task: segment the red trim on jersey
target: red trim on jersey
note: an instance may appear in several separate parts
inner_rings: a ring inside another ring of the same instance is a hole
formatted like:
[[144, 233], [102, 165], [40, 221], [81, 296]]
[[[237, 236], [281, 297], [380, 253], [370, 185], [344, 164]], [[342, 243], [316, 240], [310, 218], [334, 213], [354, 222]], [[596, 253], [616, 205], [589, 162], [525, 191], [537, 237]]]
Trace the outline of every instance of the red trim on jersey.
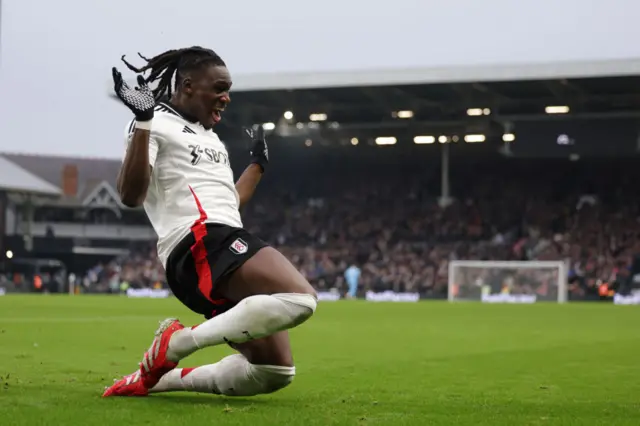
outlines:
[[206, 298], [212, 302], [211, 293], [213, 286], [211, 269], [208, 261], [206, 248], [203, 240], [207, 233], [207, 229], [205, 223], [208, 217], [201, 204], [199, 199], [190, 185], [189, 188], [193, 196], [200, 214], [199, 219], [195, 221], [191, 228], [191, 230], [195, 238], [195, 242], [191, 247], [191, 251], [195, 262], [196, 270], [198, 277], [198, 287], [200, 291]]

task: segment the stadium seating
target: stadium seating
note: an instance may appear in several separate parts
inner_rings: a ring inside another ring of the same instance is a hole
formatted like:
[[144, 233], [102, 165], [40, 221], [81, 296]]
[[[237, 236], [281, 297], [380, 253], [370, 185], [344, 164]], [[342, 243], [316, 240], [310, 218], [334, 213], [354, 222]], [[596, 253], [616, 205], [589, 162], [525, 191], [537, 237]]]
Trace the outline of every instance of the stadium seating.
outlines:
[[[318, 290], [345, 289], [343, 273], [352, 262], [362, 269], [361, 291], [389, 289], [398, 292], [416, 291], [427, 297], [446, 297], [448, 259], [552, 260], [570, 259], [570, 290], [574, 297], [597, 297], [600, 282], [612, 283], [627, 270], [640, 247], [639, 201], [635, 184], [638, 173], [618, 163], [579, 163], [530, 161], [484, 163], [456, 170], [452, 177], [452, 191], [458, 201], [444, 210], [438, 206], [439, 174], [437, 170], [408, 170], [398, 167], [381, 174], [378, 170], [357, 169], [350, 172], [326, 173], [298, 180], [284, 172], [268, 179], [244, 214], [247, 228], [281, 249]], [[90, 270], [92, 288], [102, 291], [117, 291], [122, 280], [135, 287], [164, 286], [161, 266], [156, 262], [154, 249], [146, 247], [135, 255]]]

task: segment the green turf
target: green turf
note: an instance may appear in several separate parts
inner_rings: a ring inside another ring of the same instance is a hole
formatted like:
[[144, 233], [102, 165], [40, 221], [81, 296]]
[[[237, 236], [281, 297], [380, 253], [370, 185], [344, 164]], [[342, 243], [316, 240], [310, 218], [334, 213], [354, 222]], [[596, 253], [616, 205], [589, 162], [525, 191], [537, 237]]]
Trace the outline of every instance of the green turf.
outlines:
[[[274, 395], [236, 399], [212, 395], [179, 393], [135, 399], [125, 398], [100, 399], [101, 390], [118, 375], [132, 372], [151, 339], [159, 319], [178, 315], [187, 324], [198, 320], [174, 300], [146, 300], [96, 296], [0, 296], [0, 425], [190, 425], [457, 425], [640, 425], [640, 307], [587, 304], [485, 305], [438, 302], [409, 304], [352, 302], [322, 303], [315, 317], [292, 333], [298, 375], [291, 386]], [[231, 351], [221, 347], [202, 350], [183, 362], [184, 367], [213, 362]]]

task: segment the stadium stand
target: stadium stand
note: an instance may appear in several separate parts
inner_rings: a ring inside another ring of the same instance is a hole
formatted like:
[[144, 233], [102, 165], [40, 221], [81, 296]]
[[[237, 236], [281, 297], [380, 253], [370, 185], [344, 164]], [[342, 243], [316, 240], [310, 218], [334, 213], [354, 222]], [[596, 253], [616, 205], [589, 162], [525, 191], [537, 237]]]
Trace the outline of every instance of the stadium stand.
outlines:
[[[237, 124], [248, 121], [272, 124], [270, 138], [273, 166], [244, 214], [246, 227], [283, 251], [319, 290], [346, 292], [344, 272], [352, 263], [362, 270], [359, 294], [369, 291], [419, 292], [422, 297], [446, 298], [448, 262], [455, 259], [505, 260], [565, 260], [568, 264], [571, 298], [600, 299], [603, 283], [611, 290], [630, 286], [635, 256], [640, 252], [640, 206], [636, 184], [640, 177], [633, 162], [637, 153], [637, 77], [598, 79], [452, 84], [373, 88], [308, 89], [291, 92], [241, 92], [235, 99], [248, 108], [229, 114], [219, 131], [227, 141], [237, 174], [246, 160], [246, 147], [237, 140]], [[10, 196], [5, 239], [18, 256], [60, 259], [78, 286], [88, 292], [119, 292], [127, 288], [164, 288], [162, 268], [154, 257], [153, 234], [142, 211], [123, 208], [114, 189], [119, 160], [109, 160], [2, 154], [0, 160], [61, 191], [61, 197], [34, 209], [29, 229], [34, 239], [34, 251], [23, 250], [19, 238], [25, 222], [20, 201]], [[545, 105], [569, 105], [574, 109], [568, 117], [545, 114]], [[282, 114], [287, 105], [296, 105], [296, 117], [316, 116], [316, 120], [283, 119]], [[381, 146], [378, 136], [395, 137], [392, 146]], [[468, 140], [470, 135], [482, 136], [478, 143]], [[420, 134], [425, 144], [413, 143]]]
[[[533, 160], [514, 161], [495, 159], [474, 165], [459, 163], [450, 183], [459, 201], [446, 208], [440, 207], [438, 201], [438, 170], [406, 171], [407, 163], [400, 164], [383, 174], [377, 172], [382, 165], [366, 164], [348, 174], [334, 168], [331, 173], [309, 172], [302, 180], [296, 171], [281, 171], [275, 179], [269, 180], [245, 213], [247, 227], [283, 251], [318, 289], [345, 291], [343, 274], [349, 264], [354, 263], [362, 269], [362, 291], [391, 289], [398, 292], [418, 291], [428, 297], [445, 297], [447, 281], [447, 263], [449, 259], [504, 259], [545, 260], [570, 259], [572, 275], [577, 279], [572, 291], [575, 296], [598, 296], [597, 282], [614, 281], [618, 271], [631, 265], [632, 254], [639, 250], [638, 198], [635, 192], [636, 172], [620, 162], [571, 163], [567, 161]], [[132, 245], [126, 242], [133, 252], [90, 268], [83, 280], [86, 290], [118, 292], [123, 284], [137, 288], [163, 286], [162, 267], [157, 263], [152, 243]], [[104, 214], [83, 219], [87, 223], [117, 226], [122, 223], [117, 216]], [[55, 218], [50, 210], [38, 217], [55, 225]]]

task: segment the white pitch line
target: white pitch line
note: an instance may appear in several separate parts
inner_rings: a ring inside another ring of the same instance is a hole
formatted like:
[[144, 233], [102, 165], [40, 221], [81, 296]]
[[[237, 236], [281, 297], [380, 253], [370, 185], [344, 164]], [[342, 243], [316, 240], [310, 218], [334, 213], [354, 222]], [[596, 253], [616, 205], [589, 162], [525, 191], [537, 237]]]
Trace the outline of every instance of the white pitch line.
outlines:
[[71, 323], [94, 322], [132, 321], [141, 320], [155, 320], [159, 321], [162, 320], [162, 316], [102, 316], [100, 317], [70, 317], [66, 318], [62, 317], [0, 317], [0, 325], [11, 323], [17, 324], [22, 323]]

